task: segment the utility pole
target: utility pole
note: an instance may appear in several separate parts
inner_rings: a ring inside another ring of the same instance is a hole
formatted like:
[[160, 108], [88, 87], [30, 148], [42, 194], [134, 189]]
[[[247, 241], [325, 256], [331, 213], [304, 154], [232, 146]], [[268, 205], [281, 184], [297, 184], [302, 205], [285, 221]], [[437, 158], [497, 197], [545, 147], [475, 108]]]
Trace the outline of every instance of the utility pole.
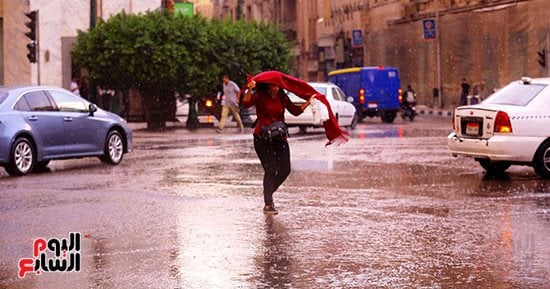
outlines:
[[97, 0], [90, 0], [90, 29], [94, 28], [96, 26], [97, 18]]
[[550, 58], [550, 32], [547, 32], [546, 35], [546, 46], [545, 48], [547, 52], [546, 53], [546, 61], [547, 77], [550, 77], [550, 62], [549, 64]]
[[545, 69], [545, 75], [546, 77], [550, 77], [550, 33], [547, 32], [546, 37], [545, 45], [538, 52], [537, 50], [538, 61], [539, 65], [543, 68]]
[[436, 0], [436, 12], [435, 10], [436, 18], [436, 33], [437, 37], [436, 42], [436, 57], [437, 73], [437, 77], [438, 99], [438, 108], [442, 108], [442, 95], [443, 95], [442, 91], [442, 87], [441, 64], [441, 47], [440, 49], [441, 43], [441, 25], [439, 13], [439, 0]]

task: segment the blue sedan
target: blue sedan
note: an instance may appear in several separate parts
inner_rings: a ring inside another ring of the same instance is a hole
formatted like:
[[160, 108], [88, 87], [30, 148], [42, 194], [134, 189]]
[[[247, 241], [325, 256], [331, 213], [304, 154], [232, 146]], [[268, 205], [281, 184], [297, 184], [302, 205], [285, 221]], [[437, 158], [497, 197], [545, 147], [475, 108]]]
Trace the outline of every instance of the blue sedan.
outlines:
[[132, 131], [127, 125], [125, 120], [114, 114], [100, 109], [95, 105], [81, 98], [62, 88], [42, 86], [21, 86], [17, 87], [0, 87], [0, 163], [10, 175], [22, 176], [36, 170], [45, 168], [51, 160], [87, 157], [99, 157], [105, 164], [117, 165], [122, 161], [124, 154], [132, 150]]

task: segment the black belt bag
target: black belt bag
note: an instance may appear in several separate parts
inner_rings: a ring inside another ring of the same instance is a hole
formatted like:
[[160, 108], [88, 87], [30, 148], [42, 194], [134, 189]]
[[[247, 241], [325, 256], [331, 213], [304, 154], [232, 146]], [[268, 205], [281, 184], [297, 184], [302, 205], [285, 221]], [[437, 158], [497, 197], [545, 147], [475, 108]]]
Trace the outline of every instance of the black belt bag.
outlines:
[[277, 121], [265, 126], [261, 127], [260, 132], [260, 137], [264, 139], [265, 140], [274, 141], [285, 140], [289, 137], [288, 129], [287, 125], [282, 121]]

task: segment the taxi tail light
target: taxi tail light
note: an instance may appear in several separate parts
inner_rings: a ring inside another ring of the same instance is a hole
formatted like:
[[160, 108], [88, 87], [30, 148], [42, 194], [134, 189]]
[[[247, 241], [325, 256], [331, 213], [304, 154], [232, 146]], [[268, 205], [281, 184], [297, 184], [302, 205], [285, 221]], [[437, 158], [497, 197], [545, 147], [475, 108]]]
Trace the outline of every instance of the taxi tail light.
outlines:
[[510, 133], [512, 132], [512, 128], [510, 119], [507, 113], [502, 111], [498, 111], [495, 122], [494, 128], [494, 132], [503, 133]]
[[452, 127], [455, 132], [456, 130], [456, 123], [455, 116], [455, 112], [453, 109], [452, 118]]
[[364, 104], [365, 102], [365, 93], [364, 89], [360, 89], [359, 92], [359, 98], [360, 104]]

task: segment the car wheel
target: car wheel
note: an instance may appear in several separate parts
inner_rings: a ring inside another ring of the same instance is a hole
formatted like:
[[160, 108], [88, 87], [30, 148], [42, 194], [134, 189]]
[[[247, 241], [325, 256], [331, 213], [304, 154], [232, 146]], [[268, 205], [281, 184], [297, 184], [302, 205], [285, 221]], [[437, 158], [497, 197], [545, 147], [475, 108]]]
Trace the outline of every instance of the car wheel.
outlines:
[[414, 119], [416, 115], [414, 112], [412, 112], [409, 117], [411, 122], [415, 120]]
[[503, 172], [508, 169], [511, 165], [510, 163], [506, 162], [496, 162], [485, 159], [478, 159], [479, 164], [488, 172], [491, 173], [498, 173]]
[[16, 140], [13, 145], [11, 149], [9, 161], [8, 165], [6, 167], [6, 171], [11, 175], [18, 176], [22, 176], [30, 173], [33, 169], [36, 163], [36, 153], [34, 148], [31, 142], [25, 137], [21, 137]]
[[104, 154], [101, 158], [102, 162], [113, 165], [117, 165], [122, 161], [124, 153], [124, 148], [123, 139], [120, 133], [115, 130], [111, 130], [107, 136], [104, 150]]
[[355, 113], [354, 114], [350, 125], [350, 129], [355, 129], [359, 121], [360, 117], [357, 112]]
[[359, 122], [363, 122], [364, 120], [367, 116], [367, 115], [361, 112], [357, 112], [355, 113], [359, 114]]
[[396, 116], [396, 113], [394, 112], [389, 111], [386, 111], [382, 112], [381, 118], [384, 123], [393, 123], [394, 120]]
[[537, 151], [534, 157], [533, 164], [536, 173], [542, 177], [548, 179], [550, 179], [550, 140], [546, 140], [548, 141], [543, 142]]

